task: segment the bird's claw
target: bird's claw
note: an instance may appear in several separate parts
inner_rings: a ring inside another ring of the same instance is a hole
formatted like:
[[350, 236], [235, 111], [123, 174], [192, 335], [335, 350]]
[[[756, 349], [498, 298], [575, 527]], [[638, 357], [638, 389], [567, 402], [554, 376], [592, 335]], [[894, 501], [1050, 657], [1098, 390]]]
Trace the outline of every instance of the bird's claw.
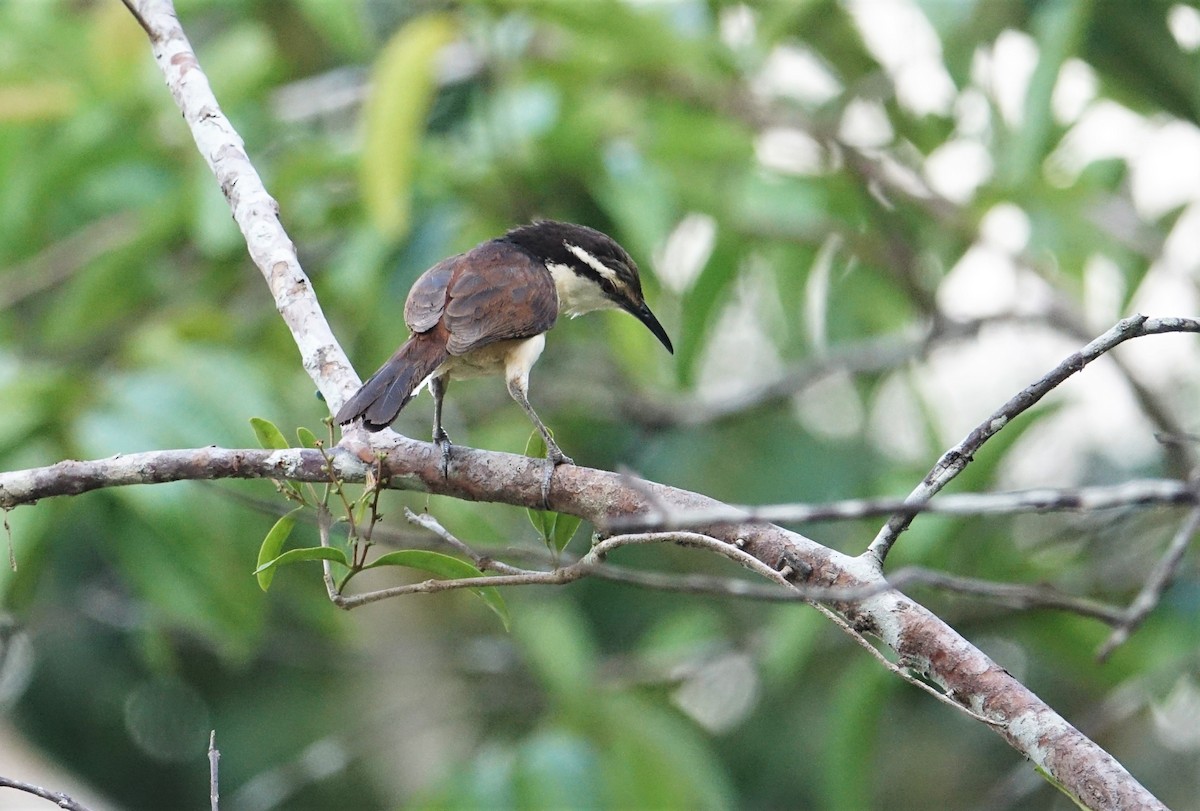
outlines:
[[441, 471], [443, 479], [448, 479], [448, 475], [452, 444], [448, 436], [445, 431], [440, 429], [433, 434], [433, 443], [438, 447], [441, 452]]
[[565, 464], [574, 466], [575, 462], [561, 451], [555, 443], [549, 443], [547, 450], [547, 459], [551, 464], [546, 466], [545, 473], [541, 483], [541, 496], [543, 509], [549, 510], [549, 493], [554, 471], [560, 465]]

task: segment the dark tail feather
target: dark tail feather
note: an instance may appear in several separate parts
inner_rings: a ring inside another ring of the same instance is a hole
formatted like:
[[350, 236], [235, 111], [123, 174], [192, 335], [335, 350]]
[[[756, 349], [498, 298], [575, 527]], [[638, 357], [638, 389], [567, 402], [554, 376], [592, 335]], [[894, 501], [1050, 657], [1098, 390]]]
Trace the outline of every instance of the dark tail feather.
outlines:
[[362, 417], [366, 430], [379, 431], [391, 424], [412, 397], [415, 390], [448, 356], [444, 344], [431, 336], [416, 335], [404, 343], [395, 353], [342, 407], [334, 418], [338, 424], [346, 424]]

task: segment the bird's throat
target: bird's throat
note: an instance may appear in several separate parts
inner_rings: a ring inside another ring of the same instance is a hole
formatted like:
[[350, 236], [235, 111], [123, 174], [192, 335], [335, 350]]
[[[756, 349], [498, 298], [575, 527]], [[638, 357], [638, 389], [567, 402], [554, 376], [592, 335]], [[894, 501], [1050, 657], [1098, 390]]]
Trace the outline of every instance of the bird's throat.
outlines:
[[605, 296], [596, 283], [579, 275], [568, 265], [547, 262], [547, 268], [553, 278], [557, 292], [560, 316], [564, 315], [572, 317], [603, 309], [614, 309], [619, 306], [611, 299]]

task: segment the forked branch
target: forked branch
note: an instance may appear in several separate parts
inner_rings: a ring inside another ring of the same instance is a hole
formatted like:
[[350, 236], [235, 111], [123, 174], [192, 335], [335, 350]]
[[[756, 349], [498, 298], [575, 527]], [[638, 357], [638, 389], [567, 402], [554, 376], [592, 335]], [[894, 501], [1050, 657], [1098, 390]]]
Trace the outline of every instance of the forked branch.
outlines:
[[[1114, 758], [1075, 729], [1017, 680], [918, 603], [888, 587], [881, 573], [882, 560], [912, 516], [896, 518], [872, 545], [872, 557], [847, 557], [799, 534], [765, 523], [733, 530], [723, 525], [697, 528], [703, 547], [735, 559], [776, 582], [782, 579], [801, 588], [881, 590], [855, 602], [836, 603], [823, 609], [844, 628], [879, 638], [894, 657], [893, 666], [938, 685], [946, 698], [964, 707], [1055, 779], [1075, 800], [1092, 808], [1163, 808]], [[334, 409], [358, 381], [332, 334], [278, 219], [276, 203], [266, 192], [236, 132], [220, 110], [169, 0], [125, 0], [151, 39], [155, 57], [201, 153], [213, 171], [280, 312], [295, 338], [305, 368]], [[382, 431], [366, 446], [360, 437], [343, 438], [343, 449], [332, 455], [344, 478], [364, 477], [377, 457], [392, 487], [541, 508], [544, 463], [522, 457], [460, 449], [451, 478], [442, 476], [439, 452], [432, 446]], [[624, 477], [603, 471], [564, 466], [556, 471], [548, 498], [550, 508], [585, 518], [600, 526], [662, 506], [674, 513], [717, 509], [723, 505], [700, 495], [647, 482], [634, 489]], [[1195, 330], [1195, 321], [1136, 318], [1124, 322], [1015, 399], [946, 455], [909, 501], [926, 501], [956, 474], [988, 437], [1069, 375], [1125, 339], [1169, 330]], [[292, 465], [283, 475], [319, 482], [319, 471], [309, 470], [306, 451], [278, 452], [277, 464]], [[225, 476], [244, 475], [238, 470], [227, 470]]]

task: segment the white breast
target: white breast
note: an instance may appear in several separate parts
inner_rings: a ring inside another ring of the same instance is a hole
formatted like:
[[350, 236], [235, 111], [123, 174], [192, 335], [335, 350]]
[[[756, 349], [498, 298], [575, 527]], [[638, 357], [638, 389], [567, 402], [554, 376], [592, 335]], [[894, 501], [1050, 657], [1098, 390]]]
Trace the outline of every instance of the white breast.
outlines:
[[567, 265], [547, 263], [547, 267], [555, 283], [559, 304], [559, 314], [573, 317], [597, 310], [617, 308], [617, 304], [603, 294], [598, 285], [591, 281], [578, 275]]

